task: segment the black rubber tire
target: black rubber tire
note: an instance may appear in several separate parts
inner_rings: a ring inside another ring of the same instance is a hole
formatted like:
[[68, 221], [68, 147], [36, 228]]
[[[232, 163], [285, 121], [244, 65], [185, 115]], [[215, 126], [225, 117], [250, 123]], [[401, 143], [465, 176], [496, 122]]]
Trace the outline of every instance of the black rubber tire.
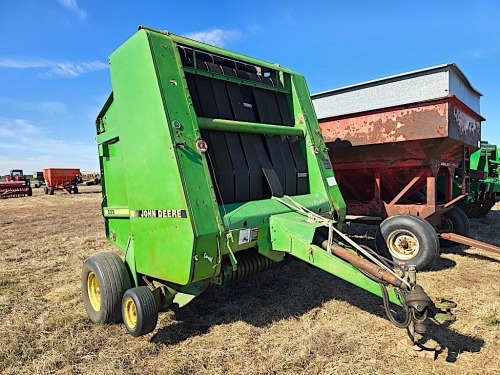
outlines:
[[74, 186], [73, 190], [73, 194], [78, 194], [78, 187]]
[[54, 187], [49, 187], [48, 190], [48, 194], [50, 195], [54, 195], [54, 191], [55, 191]]
[[[453, 208], [442, 215], [442, 223], [436, 230], [439, 232], [452, 232], [464, 236], [469, 236], [470, 232], [470, 224], [469, 219], [463, 210], [456, 206], [453, 207]], [[440, 239], [440, 243], [441, 247], [450, 247], [458, 245], [457, 243], [449, 240]]]
[[[158, 309], [155, 298], [151, 290], [146, 285], [126, 290], [122, 300], [122, 319], [127, 330], [132, 336], [137, 337], [147, 334], [153, 331], [157, 325], [158, 315]], [[134, 319], [129, 319], [132, 314]], [[131, 304], [132, 305], [133, 314], [131, 311]]]
[[48, 193], [48, 188], [46, 187], [44, 187], [44, 194], [47, 195]]
[[[412, 265], [418, 270], [424, 270], [429, 268], [439, 255], [439, 240], [435, 230], [431, 224], [420, 217], [412, 215], [396, 215], [388, 218], [382, 222], [375, 236], [376, 248], [379, 254], [405, 267]], [[405, 255], [394, 250], [398, 248], [397, 243], [401, 244], [401, 239], [409, 239], [417, 246], [416, 253]], [[391, 242], [390, 246], [387, 241]]]
[[[131, 282], [129, 274], [125, 264], [117, 254], [104, 252], [93, 255], [86, 259], [82, 268], [81, 283], [83, 302], [88, 316], [93, 323], [104, 323], [121, 322], [121, 302], [125, 291], [131, 287]], [[93, 306], [89, 294], [92, 293], [88, 280], [96, 278], [97, 282], [99, 297], [99, 307]]]

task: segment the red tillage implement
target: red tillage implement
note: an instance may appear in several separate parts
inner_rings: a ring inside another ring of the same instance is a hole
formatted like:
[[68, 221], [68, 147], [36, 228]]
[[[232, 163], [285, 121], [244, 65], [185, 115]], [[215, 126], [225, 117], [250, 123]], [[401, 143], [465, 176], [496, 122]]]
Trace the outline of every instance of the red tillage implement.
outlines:
[[[478, 148], [481, 134], [481, 123], [484, 119], [479, 113], [479, 94], [455, 64], [448, 64], [312, 95], [314, 105], [330, 155], [338, 185], [346, 202], [348, 215], [379, 218], [383, 220], [376, 236], [377, 249], [383, 254], [399, 263], [415, 265], [418, 270], [428, 268], [439, 254], [439, 246], [449, 246], [451, 241], [471, 245], [462, 239], [469, 234], [469, 224], [467, 216], [453, 204], [464, 197], [468, 192], [469, 155]], [[452, 199], [452, 187], [455, 170], [461, 162], [463, 166], [463, 196]], [[437, 197], [437, 178], [444, 178], [446, 187], [444, 197]], [[491, 251], [492, 246], [475, 241], [474, 246]]]
[[45, 194], [53, 195], [55, 190], [61, 190], [65, 191], [69, 193], [78, 194], [78, 189], [76, 185], [81, 181], [81, 174], [80, 169], [49, 168], [43, 170], [44, 178], [46, 182], [46, 186], [44, 189]]
[[20, 197], [25, 196], [32, 196], [32, 191], [30, 186], [29, 181], [10, 181], [8, 182], [0, 182], [0, 198]]
[[10, 174], [6, 176], [6, 182], [0, 182], [0, 198], [20, 197], [32, 195], [32, 190], [30, 184], [30, 180], [25, 177], [22, 170], [18, 169], [10, 170]]

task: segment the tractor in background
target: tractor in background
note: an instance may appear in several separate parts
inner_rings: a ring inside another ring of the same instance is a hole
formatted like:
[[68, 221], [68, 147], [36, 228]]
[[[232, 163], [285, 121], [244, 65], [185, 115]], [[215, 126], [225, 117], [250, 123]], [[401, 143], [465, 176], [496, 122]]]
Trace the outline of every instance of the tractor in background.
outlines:
[[13, 169], [5, 178], [5, 182], [0, 182], [0, 198], [20, 197], [32, 195], [32, 190], [30, 184], [30, 180], [25, 177], [22, 169]]

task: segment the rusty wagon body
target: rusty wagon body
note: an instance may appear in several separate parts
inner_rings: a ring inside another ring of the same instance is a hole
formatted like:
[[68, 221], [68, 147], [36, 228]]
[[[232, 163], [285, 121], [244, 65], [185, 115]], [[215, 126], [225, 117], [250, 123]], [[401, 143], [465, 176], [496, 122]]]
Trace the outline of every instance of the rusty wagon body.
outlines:
[[[428, 225], [416, 219], [425, 218], [438, 233], [454, 233], [464, 236], [468, 235], [469, 224], [461, 211], [452, 205], [468, 193], [468, 167], [470, 154], [478, 149], [481, 133], [480, 97], [479, 93], [455, 64], [446, 64], [328, 91], [312, 95], [313, 103], [331, 158], [336, 178], [347, 205], [347, 214], [384, 219], [394, 216], [393, 222], [408, 220], [408, 215], [412, 216], [410, 227], [428, 226], [424, 232], [431, 236]], [[393, 235], [393, 243], [387, 245], [392, 256], [405, 262], [413, 261], [412, 257], [425, 242], [409, 235], [413, 228], [407, 228], [399, 236]], [[460, 163], [463, 176], [462, 195], [454, 198], [452, 192], [453, 178]], [[445, 189], [444, 196], [437, 196], [437, 178], [444, 179]], [[439, 253], [439, 241], [434, 239], [426, 246], [434, 248], [435, 256]], [[424, 263], [420, 263], [418, 268], [427, 268], [432, 262], [432, 250]], [[399, 228], [396, 223], [384, 237], [388, 237]], [[382, 246], [383, 239], [379, 238], [377, 244]]]

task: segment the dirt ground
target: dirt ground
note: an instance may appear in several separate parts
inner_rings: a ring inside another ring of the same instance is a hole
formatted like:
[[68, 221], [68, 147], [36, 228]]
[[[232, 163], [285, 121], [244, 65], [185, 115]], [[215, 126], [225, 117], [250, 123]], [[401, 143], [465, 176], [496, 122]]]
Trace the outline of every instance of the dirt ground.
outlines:
[[[458, 246], [445, 250], [431, 271], [419, 273], [419, 281], [430, 295], [449, 297], [458, 303], [455, 322], [447, 326], [431, 327], [431, 335], [443, 348], [436, 361], [419, 358], [397, 344], [405, 333], [392, 325], [385, 316], [379, 299], [319, 270], [297, 262], [222, 287], [210, 289], [182, 310], [161, 312], [156, 331], [140, 338], [131, 337], [122, 325], [93, 325], [87, 319], [81, 299], [80, 274], [83, 261], [91, 254], [103, 251], [116, 251], [106, 242], [100, 208], [99, 187], [82, 187], [82, 194], [45, 196], [41, 189], [35, 189], [33, 197], [0, 200], [0, 367], [2, 374], [77, 373], [94, 374], [298, 374], [430, 374], [439, 373], [468, 374], [499, 374], [500, 368], [500, 256], [471, 248], [463, 251]], [[471, 221], [472, 237], [500, 246], [500, 203], [484, 218]]]

